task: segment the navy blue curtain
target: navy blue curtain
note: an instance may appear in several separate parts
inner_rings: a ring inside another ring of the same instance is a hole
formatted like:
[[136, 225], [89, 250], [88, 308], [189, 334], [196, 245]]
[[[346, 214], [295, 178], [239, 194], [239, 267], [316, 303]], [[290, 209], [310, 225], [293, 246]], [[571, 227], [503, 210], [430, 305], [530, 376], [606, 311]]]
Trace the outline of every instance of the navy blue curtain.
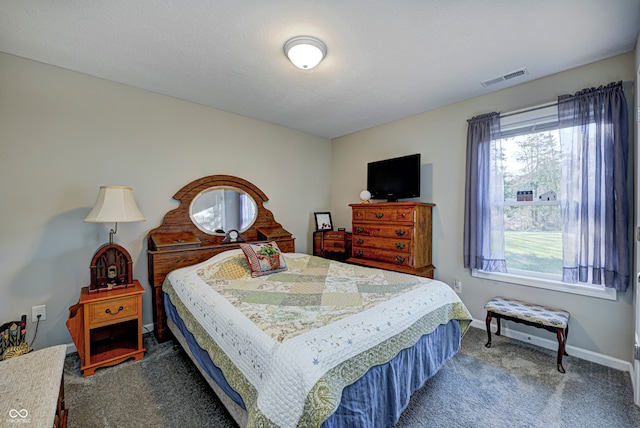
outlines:
[[506, 264], [504, 256], [504, 197], [502, 159], [502, 152], [500, 138], [500, 115], [494, 112], [474, 117], [468, 121], [465, 196], [464, 229], [464, 266], [473, 269], [478, 269], [490, 272], [506, 272]]
[[562, 157], [562, 179], [561, 204], [563, 223], [563, 282], [572, 283], [580, 282], [604, 285], [625, 292], [630, 281], [629, 264], [629, 210], [627, 190], [628, 134], [628, 113], [622, 83], [618, 82], [602, 87], [585, 89], [573, 95], [565, 95], [558, 98], [558, 108]]

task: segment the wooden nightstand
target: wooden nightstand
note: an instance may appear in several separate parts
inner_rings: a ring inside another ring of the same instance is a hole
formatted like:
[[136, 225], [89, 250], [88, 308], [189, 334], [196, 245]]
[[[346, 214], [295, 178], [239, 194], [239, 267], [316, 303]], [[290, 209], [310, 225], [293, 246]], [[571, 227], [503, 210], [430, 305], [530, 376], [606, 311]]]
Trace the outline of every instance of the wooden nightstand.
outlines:
[[143, 344], [142, 335], [142, 295], [145, 291], [138, 281], [134, 279], [134, 284], [126, 288], [89, 294], [88, 287], [81, 288], [81, 295], [78, 303], [70, 308], [70, 314], [67, 325], [81, 359], [81, 369], [85, 377], [92, 376], [97, 368], [112, 366], [131, 358], [138, 360], [142, 359], [146, 350]]
[[326, 258], [340, 261], [344, 261], [351, 256], [351, 247], [352, 235], [350, 232], [342, 231], [325, 230], [323, 231], [315, 231], [313, 234], [313, 255], [320, 256]]

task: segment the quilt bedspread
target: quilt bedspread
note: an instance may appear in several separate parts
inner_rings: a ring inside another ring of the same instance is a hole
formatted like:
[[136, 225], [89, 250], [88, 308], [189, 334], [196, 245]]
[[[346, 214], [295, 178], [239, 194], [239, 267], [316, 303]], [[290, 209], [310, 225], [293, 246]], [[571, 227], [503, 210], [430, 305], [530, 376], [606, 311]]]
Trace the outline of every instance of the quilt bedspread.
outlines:
[[471, 315], [455, 293], [444, 283], [420, 277], [341, 263], [303, 254], [287, 253], [285, 259], [289, 270], [262, 277], [252, 278], [241, 250], [232, 250], [216, 256], [201, 264], [177, 270], [168, 275], [163, 287], [186, 325], [217, 366], [221, 368], [228, 382], [242, 397], [248, 412], [249, 426], [318, 426], [334, 412], [340, 401], [342, 388], [356, 381], [372, 366], [388, 362], [401, 350], [415, 344], [419, 338], [452, 319], [460, 320], [463, 335], [471, 321]]

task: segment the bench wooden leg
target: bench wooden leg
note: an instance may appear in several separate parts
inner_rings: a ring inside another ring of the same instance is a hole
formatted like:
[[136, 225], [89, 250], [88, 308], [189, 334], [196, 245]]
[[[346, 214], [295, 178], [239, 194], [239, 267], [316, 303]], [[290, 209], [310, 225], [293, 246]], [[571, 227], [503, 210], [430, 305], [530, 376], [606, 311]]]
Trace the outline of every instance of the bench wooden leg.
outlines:
[[486, 323], [486, 328], [488, 337], [488, 341], [485, 345], [485, 347], [490, 348], [491, 346], [491, 335], [490, 326], [492, 317], [492, 313], [488, 311], [487, 310]]
[[559, 344], [557, 359], [557, 367], [559, 372], [565, 373], [565, 369], [563, 368], [562, 361], [563, 355], [567, 355], [565, 348], [565, 344], [566, 340], [565, 331], [561, 328], [557, 328], [557, 336]]

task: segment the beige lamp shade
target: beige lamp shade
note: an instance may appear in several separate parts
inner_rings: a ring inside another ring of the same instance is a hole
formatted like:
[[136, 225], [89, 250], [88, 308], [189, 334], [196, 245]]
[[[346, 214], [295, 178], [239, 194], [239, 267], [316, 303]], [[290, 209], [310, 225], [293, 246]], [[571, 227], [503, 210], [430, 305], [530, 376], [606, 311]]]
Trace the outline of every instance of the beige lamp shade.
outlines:
[[145, 218], [138, 208], [134, 198], [132, 188], [127, 186], [101, 186], [99, 192], [96, 202], [94, 207], [84, 220], [86, 222], [130, 222], [145, 221]]

